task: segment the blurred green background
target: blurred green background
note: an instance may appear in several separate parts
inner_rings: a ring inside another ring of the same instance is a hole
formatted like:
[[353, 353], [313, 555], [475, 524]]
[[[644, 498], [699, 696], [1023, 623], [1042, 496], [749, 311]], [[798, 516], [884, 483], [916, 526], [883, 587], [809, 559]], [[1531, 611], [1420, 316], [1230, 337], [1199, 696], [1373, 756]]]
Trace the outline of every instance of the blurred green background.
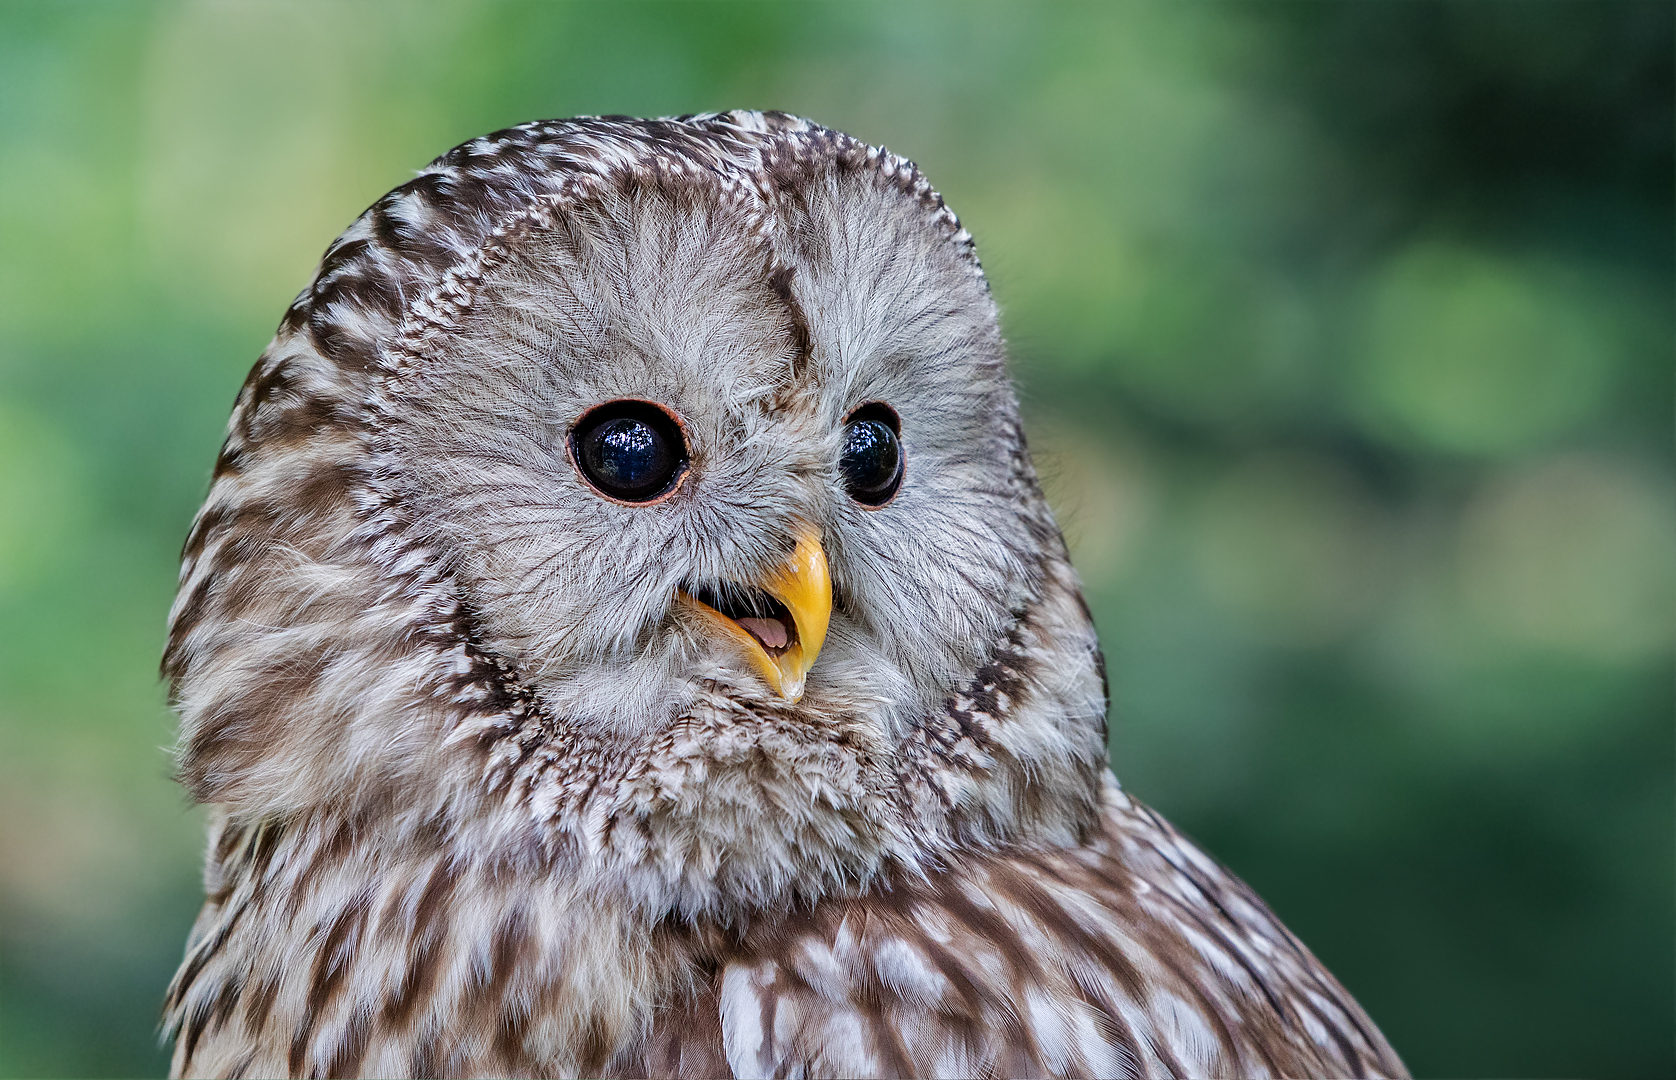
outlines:
[[526, 119], [593, 113], [667, 114], [742, 106], [796, 111], [916, 158], [973, 232], [1002, 307], [1038, 458], [1089, 589], [1114, 681], [1113, 759], [1121, 778], [1249, 880], [1362, 1001], [1418, 1075], [1669, 1076], [1676, 1044], [1673, 909], [1673, 338], [1672, 9], [1667, 3], [1050, 4], [29, 4], [0, 6], [0, 1075], [160, 1075], [157, 1008], [197, 905], [201, 818], [168, 779], [171, 724], [155, 672], [181, 539], [203, 493], [233, 394], [321, 251], [367, 204], [457, 141]]

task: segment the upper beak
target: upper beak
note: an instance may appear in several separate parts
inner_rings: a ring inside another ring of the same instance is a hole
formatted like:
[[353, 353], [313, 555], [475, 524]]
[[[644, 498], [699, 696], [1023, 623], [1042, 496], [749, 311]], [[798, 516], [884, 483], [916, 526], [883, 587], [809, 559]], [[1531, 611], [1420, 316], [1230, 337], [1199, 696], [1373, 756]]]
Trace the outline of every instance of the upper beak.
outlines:
[[802, 698], [807, 673], [823, 645], [830, 618], [833, 592], [827, 559], [814, 528], [804, 526], [797, 535], [795, 548], [788, 560], [753, 584], [783, 605], [789, 613], [794, 630], [784, 647], [771, 648], [736, 620], [682, 591], [680, 595], [713, 617], [718, 627], [741, 646], [763, 678], [783, 699], [794, 703]]

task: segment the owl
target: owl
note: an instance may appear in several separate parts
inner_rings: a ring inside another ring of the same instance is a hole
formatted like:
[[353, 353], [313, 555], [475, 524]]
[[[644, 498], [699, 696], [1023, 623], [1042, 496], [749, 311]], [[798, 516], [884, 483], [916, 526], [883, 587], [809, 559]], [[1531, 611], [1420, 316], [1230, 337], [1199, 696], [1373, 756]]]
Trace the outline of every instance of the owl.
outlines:
[[1173, 1076], [1403, 1076], [1403, 1065], [1363, 1010], [1250, 890], [1120, 787], [1107, 766], [1105, 672], [1090, 614], [1028, 457], [994, 306], [969, 235], [911, 162], [788, 114], [737, 112], [653, 121], [615, 117], [529, 123], [462, 144], [372, 206], [329, 249], [240, 391], [206, 502], [189, 530], [163, 665], [181, 721], [179, 775], [211, 813], [204, 905], [165, 1003], [175, 1074], [199, 1076]]

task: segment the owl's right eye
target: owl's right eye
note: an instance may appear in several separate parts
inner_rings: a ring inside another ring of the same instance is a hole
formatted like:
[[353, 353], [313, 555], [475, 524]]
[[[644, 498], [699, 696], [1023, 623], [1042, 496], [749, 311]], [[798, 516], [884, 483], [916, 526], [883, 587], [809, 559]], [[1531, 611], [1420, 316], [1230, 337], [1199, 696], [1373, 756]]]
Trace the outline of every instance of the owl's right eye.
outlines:
[[626, 503], [644, 503], [653, 501], [675, 489], [688, 464], [688, 453], [679, 423], [666, 409], [646, 401], [620, 400], [600, 405], [580, 418], [570, 432], [569, 445], [572, 459], [587, 482], [607, 498]]

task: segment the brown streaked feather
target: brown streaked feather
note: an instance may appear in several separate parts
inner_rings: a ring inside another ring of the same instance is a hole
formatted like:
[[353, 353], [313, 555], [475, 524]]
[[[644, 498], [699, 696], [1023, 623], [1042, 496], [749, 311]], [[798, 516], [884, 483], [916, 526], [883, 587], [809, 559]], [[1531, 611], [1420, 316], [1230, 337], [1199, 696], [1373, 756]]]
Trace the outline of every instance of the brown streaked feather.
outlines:
[[[734, 1075], [1147, 1076], [1405, 1076], [1403, 1065], [1351, 997], [1248, 890], [1147, 809], [1112, 787], [1102, 824], [1082, 848], [989, 854], [919, 880], [897, 882], [889, 891], [822, 903], [806, 914], [748, 932], [727, 951], [719, 980], [725, 1049]], [[681, 1039], [654, 1027], [654, 1038]]]
[[[1405, 1076], [1401, 1062], [1351, 997], [1246, 888], [1148, 810], [1111, 786], [1100, 823], [1081, 847], [982, 853], [930, 876], [901, 878], [782, 917], [763, 915], [746, 927], [665, 925], [612, 934], [619, 946], [664, 960], [645, 970], [633, 1016], [596, 1016], [543, 952], [561, 946], [526, 916], [532, 882], [447, 868], [434, 854], [385, 870], [383, 903], [350, 894], [328, 917], [309, 905], [289, 917], [248, 904], [262, 877], [256, 843], [221, 844], [229, 901], [206, 910], [206, 934], [171, 994], [171, 1009], [182, 1017], [176, 1070], [187, 1075], [239, 1070], [297, 1075], [374, 1075], [391, 1069], [429, 1075], [559, 1075], [576, 1071], [616, 1076]], [[316, 903], [340, 895], [333, 877], [360, 881], [365, 839], [345, 853], [325, 838], [312, 853], [284, 842], [276, 866], [306, 867]], [[283, 941], [286, 966], [236, 1010], [239, 974], [274, 946]], [[538, 1013], [573, 1012], [578, 1039], [569, 1049], [540, 1043]], [[452, 979], [457, 993], [423, 993]]]

